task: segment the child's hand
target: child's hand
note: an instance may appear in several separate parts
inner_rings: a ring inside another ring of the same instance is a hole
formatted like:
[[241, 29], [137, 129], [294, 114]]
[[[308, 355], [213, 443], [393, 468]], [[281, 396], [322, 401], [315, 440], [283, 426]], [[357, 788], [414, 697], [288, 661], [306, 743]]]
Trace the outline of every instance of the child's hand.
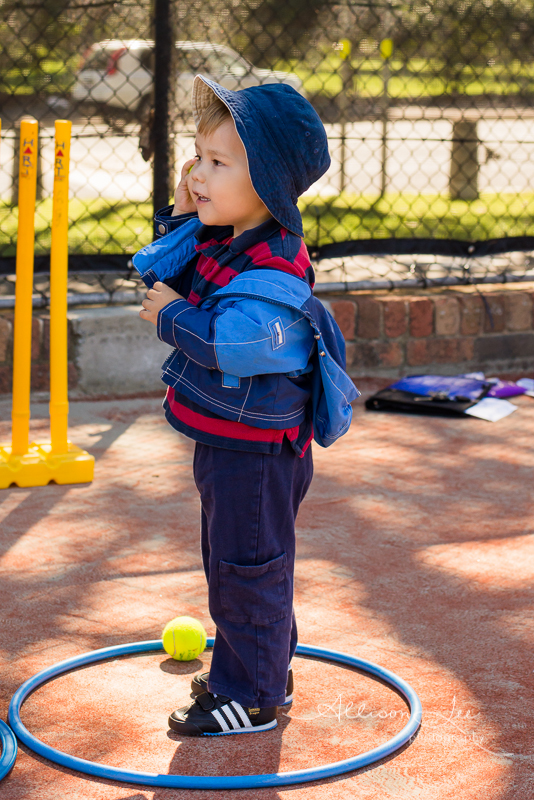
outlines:
[[178, 299], [183, 299], [180, 295], [164, 283], [157, 281], [152, 288], [148, 290], [146, 298], [142, 302], [143, 307], [139, 314], [141, 318], [156, 325], [159, 311], [172, 301]]
[[198, 209], [189, 191], [189, 185], [190, 181], [189, 174], [191, 168], [197, 161], [196, 157], [187, 161], [183, 166], [181, 172], [181, 178], [175, 192], [175, 203], [172, 214], [174, 216], [186, 213], [194, 212]]

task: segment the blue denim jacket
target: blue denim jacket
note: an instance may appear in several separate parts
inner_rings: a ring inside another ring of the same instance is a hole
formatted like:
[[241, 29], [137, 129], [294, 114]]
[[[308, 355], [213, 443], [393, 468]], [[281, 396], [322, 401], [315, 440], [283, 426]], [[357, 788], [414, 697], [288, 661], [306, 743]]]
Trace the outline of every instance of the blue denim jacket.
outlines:
[[[282, 429], [298, 425], [304, 420], [310, 401], [315, 440], [326, 448], [348, 429], [352, 416], [351, 401], [360, 395], [345, 370], [345, 346], [343, 336], [332, 317], [312, 292], [306, 281], [275, 269], [252, 269], [244, 272], [196, 306], [183, 299], [178, 299], [165, 306], [158, 315], [157, 332], [160, 339], [176, 348], [164, 363], [162, 380], [203, 407], [231, 420], [262, 428]], [[190, 263], [195, 254], [195, 234], [201, 224], [197, 217], [183, 219], [178, 228], [139, 251], [133, 258], [134, 265], [147, 286], [178, 276]], [[294, 379], [311, 372], [312, 393], [305, 389]]]

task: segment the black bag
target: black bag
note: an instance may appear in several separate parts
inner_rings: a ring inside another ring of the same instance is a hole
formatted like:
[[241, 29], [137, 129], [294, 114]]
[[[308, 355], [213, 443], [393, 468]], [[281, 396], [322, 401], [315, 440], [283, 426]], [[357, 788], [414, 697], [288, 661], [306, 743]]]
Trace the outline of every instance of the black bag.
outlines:
[[468, 408], [473, 406], [488, 393], [493, 384], [474, 378], [456, 377], [433, 375], [407, 376], [375, 394], [366, 401], [365, 405], [368, 410], [381, 411], [385, 410], [440, 415], [463, 415]]

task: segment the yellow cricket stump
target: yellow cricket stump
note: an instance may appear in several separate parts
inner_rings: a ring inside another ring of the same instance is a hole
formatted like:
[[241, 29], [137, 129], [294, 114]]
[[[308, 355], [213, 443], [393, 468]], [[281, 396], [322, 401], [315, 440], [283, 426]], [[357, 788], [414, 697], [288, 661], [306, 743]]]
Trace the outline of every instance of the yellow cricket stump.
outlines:
[[94, 457], [88, 453], [69, 442], [68, 447], [68, 452], [56, 455], [51, 452], [51, 444], [38, 444], [33, 442], [29, 445], [27, 453], [21, 456], [13, 454], [10, 446], [0, 447], [0, 489], [8, 488], [12, 484], [22, 487], [44, 486], [53, 481], [58, 484], [90, 483], [93, 479], [94, 469]]
[[12, 444], [0, 447], [0, 490], [14, 483], [20, 487], [41, 486], [53, 481], [59, 484], [84, 483], [92, 481], [94, 470], [94, 457], [67, 441], [68, 408], [67, 297], [68, 249], [68, 189], [71, 121], [56, 121], [51, 259], [50, 340], [50, 409], [51, 443], [29, 443], [31, 356], [32, 310], [34, 244], [34, 223], [37, 167], [37, 121], [22, 121], [20, 130], [19, 211], [16, 268], [17, 273], [15, 307], [12, 425]]

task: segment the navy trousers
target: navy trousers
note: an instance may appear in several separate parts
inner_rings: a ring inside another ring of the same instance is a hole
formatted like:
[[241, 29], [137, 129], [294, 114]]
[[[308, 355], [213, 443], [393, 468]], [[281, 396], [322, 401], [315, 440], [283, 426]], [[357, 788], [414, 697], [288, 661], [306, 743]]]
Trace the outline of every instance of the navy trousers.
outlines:
[[297, 646], [297, 630], [293, 607], [293, 583], [295, 552], [295, 521], [299, 507], [309, 487], [313, 472], [311, 446], [301, 459], [285, 439], [279, 455], [233, 451], [196, 443], [194, 459], [194, 478], [201, 497], [201, 550], [208, 588], [210, 614], [217, 627], [208, 687], [209, 691], [228, 696], [246, 707], [272, 707], [284, 703], [288, 666]]

